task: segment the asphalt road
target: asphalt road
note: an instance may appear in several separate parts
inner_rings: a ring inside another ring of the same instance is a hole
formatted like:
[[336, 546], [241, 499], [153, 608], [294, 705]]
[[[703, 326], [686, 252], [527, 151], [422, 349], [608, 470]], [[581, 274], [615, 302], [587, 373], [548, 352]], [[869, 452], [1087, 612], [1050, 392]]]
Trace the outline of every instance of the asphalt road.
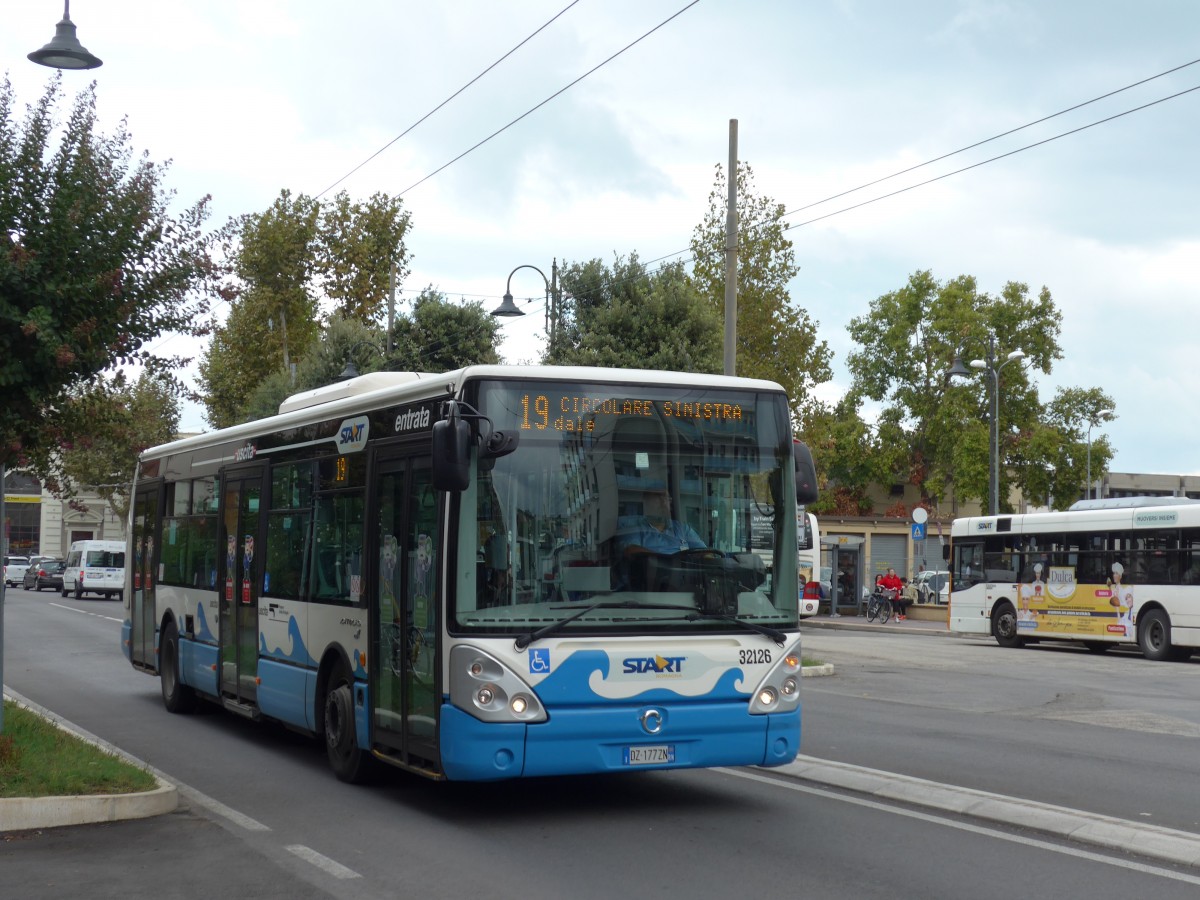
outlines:
[[[773, 770], [690, 771], [468, 785], [435, 784], [394, 772], [371, 790], [342, 785], [328, 772], [320, 745], [282, 729], [251, 723], [220, 712], [181, 717], [163, 711], [156, 680], [132, 671], [118, 650], [120, 604], [96, 600], [77, 601], [19, 591], [8, 593], [5, 685], [158, 768], [182, 786], [182, 811], [151, 820], [10, 835], [0, 842], [0, 895], [26, 898], [235, 895], [241, 897], [508, 897], [521, 898], [802, 896], [859, 897], [1195, 897], [1200, 873], [1069, 843], [1027, 829], [1002, 827], [814, 784]], [[876, 768], [895, 768], [949, 783], [1014, 785], [992, 773], [1008, 747], [989, 749], [987, 720], [998, 719], [1031, 748], [1060, 745], [1074, 728], [1083, 758], [1101, 735], [1142, 734], [1132, 729], [1022, 714], [1049, 690], [1045, 675], [1019, 673], [1047, 659], [1058, 683], [1075, 681], [1065, 654], [995, 655], [1005, 705], [995, 699], [984, 675], [975, 675], [984, 644], [914, 635], [840, 634], [812, 631], [808, 651], [836, 663], [837, 677], [805, 680], [805, 752]], [[1121, 664], [1140, 660], [1078, 657], [1112, 681], [1131, 679]], [[1142, 675], [1146, 686], [1195, 676], [1187, 664], [1163, 675]], [[1152, 782], [1163, 765], [1181, 765], [1172, 744], [1144, 776]], [[1063, 767], [1048, 753], [1042, 763], [1047, 791]], [[1067, 730], [1053, 741], [1036, 737], [1047, 723]], [[1195, 739], [1150, 732], [1146, 741]], [[1183, 817], [1166, 800], [1157, 815]], [[1176, 784], [1182, 807], [1192, 787]], [[1080, 683], [1093, 684], [1098, 674], [1081, 672]]]

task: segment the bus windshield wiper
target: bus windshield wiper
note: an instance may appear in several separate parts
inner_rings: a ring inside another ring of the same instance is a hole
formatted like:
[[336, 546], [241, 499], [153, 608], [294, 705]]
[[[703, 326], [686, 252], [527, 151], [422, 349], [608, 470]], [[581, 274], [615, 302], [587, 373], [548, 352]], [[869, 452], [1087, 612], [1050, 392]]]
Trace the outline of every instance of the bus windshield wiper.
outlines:
[[685, 617], [687, 621], [708, 620], [715, 620], [731, 622], [756, 633], [761, 634], [771, 639], [782, 648], [787, 640], [787, 635], [775, 629], [731, 615], [715, 613], [706, 613], [696, 612]]
[[515, 649], [519, 651], [524, 649], [533, 643], [559, 630], [564, 626], [577, 619], [597, 609], [664, 609], [677, 611], [681, 608], [677, 605], [641, 603], [629, 600], [620, 601], [602, 600], [591, 604], [561, 619], [546, 625], [528, 634], [519, 636], [515, 641]]

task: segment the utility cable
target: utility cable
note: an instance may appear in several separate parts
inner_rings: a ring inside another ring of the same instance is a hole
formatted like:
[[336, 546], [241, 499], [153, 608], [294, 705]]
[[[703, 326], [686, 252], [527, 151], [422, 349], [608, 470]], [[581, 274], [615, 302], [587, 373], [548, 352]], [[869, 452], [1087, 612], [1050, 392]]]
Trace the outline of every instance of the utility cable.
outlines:
[[366, 159], [316, 195], [314, 199], [318, 199], [361, 169], [457, 97], [555, 21], [581, 0], [573, 0], [568, 5], [485, 69], [394, 138]]
[[630, 49], [695, 5], [700, 0], [692, 0], [688, 4], [648, 31], [539, 103], [430, 173], [400, 192], [396, 196], [401, 197], [418, 186], [446, 169], [527, 117]]
[[788, 231], [913, 190], [979, 167], [1109, 122], [1199, 90], [1200, 84], [1176, 93], [1061, 133], [926, 180], [814, 218], [787, 226], [783, 231]]

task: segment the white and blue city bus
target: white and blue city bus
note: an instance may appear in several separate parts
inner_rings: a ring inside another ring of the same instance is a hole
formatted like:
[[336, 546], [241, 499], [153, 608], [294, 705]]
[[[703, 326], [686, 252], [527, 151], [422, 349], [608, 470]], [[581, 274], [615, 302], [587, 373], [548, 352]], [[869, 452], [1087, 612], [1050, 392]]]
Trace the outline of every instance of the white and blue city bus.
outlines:
[[[476, 366], [444, 374], [376, 373], [290, 397], [273, 417], [149, 449], [139, 461], [131, 519], [123, 642], [133, 666], [158, 677], [167, 710], [186, 713], [202, 698], [253, 719], [273, 720], [323, 739], [337, 777], [356, 782], [379, 760], [437, 779], [477, 780], [621, 770], [788, 763], [800, 742], [797, 504], [816, 499], [811, 455], [792, 438], [787, 397], [774, 383], [730, 377], [608, 369]], [[680, 546], [634, 554], [635, 532], [659, 521], [647, 515], [652, 493], [669, 501]], [[762, 521], [771, 522], [771, 578], [766, 578]]]

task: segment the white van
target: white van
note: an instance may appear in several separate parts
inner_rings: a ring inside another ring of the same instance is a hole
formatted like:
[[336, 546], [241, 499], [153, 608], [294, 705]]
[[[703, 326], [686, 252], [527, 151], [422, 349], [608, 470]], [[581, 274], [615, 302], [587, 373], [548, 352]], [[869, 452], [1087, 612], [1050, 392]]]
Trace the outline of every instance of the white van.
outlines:
[[126, 546], [123, 541], [101, 540], [85, 540], [72, 543], [67, 555], [63, 575], [62, 597], [72, 593], [80, 599], [86, 592], [122, 600], [125, 580], [125, 564]]

